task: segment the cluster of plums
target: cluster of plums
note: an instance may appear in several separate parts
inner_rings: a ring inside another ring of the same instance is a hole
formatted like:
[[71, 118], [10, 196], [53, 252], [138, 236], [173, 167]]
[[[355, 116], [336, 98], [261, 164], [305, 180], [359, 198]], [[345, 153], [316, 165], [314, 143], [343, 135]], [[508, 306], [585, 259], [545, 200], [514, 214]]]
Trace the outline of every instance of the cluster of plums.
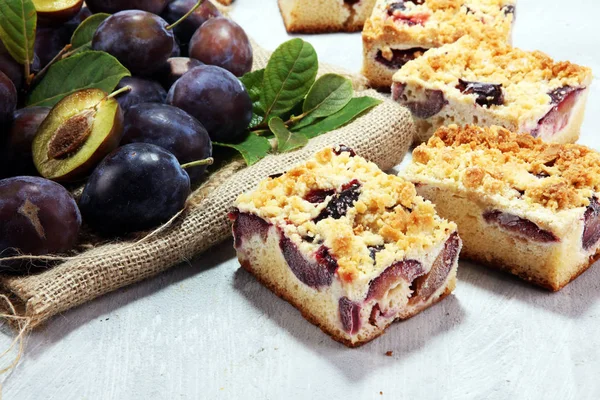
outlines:
[[[206, 0], [193, 13], [188, 14], [197, 0], [87, 0], [84, 8], [82, 0], [64, 0], [49, 10], [45, 1], [34, 1], [39, 15], [32, 72], [38, 71], [53, 59], [69, 41], [71, 34], [92, 13], [103, 12], [113, 14], [100, 24], [93, 37], [91, 49], [110, 53], [133, 74], [123, 79], [111, 95], [99, 89], [85, 89], [67, 96], [53, 107], [21, 107], [28, 90], [22, 66], [15, 62], [0, 43], [0, 179], [0, 270], [22, 272], [26, 270], [24, 262], [2, 262], [2, 258], [22, 253], [32, 255], [58, 254], [70, 251], [77, 243], [82, 222], [98, 234], [112, 237], [153, 228], [167, 221], [184, 208], [192, 186], [203, 180], [212, 155], [212, 142], [235, 143], [243, 138], [252, 116], [252, 103], [246, 90], [238, 78], [251, 70], [253, 58], [252, 48], [243, 29], [234, 22], [222, 16], [212, 3]], [[86, 180], [86, 184], [77, 203], [63, 185]]]

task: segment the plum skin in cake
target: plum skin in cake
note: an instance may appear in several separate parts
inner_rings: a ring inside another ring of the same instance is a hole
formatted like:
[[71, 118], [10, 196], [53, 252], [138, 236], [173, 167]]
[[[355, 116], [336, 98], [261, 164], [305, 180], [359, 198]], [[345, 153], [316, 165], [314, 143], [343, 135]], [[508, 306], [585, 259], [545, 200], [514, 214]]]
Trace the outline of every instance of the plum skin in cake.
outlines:
[[414, 185], [398, 177], [385, 174], [376, 165], [356, 156], [349, 148], [323, 149], [312, 159], [280, 176], [262, 181], [256, 190], [239, 196], [232, 214], [234, 241], [240, 264], [266, 286], [300, 310], [304, 317], [337, 340], [351, 347], [359, 346], [382, 334], [393, 321], [411, 317], [450, 294], [455, 287], [458, 255], [462, 244], [454, 224], [438, 217], [432, 204], [416, 195]]
[[454, 125], [438, 129], [434, 137], [414, 150], [412, 163], [401, 175], [415, 184], [420, 195], [434, 203], [439, 214], [457, 223], [464, 245], [461, 256], [507, 271], [535, 284], [557, 292], [590, 267], [600, 257], [600, 154], [584, 146], [569, 144], [546, 143], [527, 134], [516, 134], [500, 127], [485, 128], [469, 126], [462, 128]]
[[280, 11], [283, 18], [286, 29], [289, 33], [316, 33], [339, 32], [353, 32], [362, 30], [365, 21], [370, 15], [376, 0], [278, 0]]
[[419, 57], [432, 48], [436, 48], [448, 43], [453, 43], [465, 35], [474, 35], [483, 41], [495, 37], [510, 43], [515, 12], [515, 0], [378, 0], [371, 16], [365, 24], [363, 32], [363, 73], [369, 80], [371, 87], [390, 90], [394, 73], [410, 60]]
[[555, 62], [542, 52], [527, 52], [510, 46], [500, 41], [481, 41], [465, 36], [456, 42], [430, 51], [418, 59], [409, 62], [394, 75], [392, 94], [394, 99], [411, 110], [417, 127], [416, 142], [426, 141], [440, 126], [452, 124], [464, 125], [469, 124], [484, 126], [502, 126], [512, 131], [529, 133], [544, 140], [559, 143], [573, 143], [578, 139], [592, 76], [591, 69], [566, 62]]

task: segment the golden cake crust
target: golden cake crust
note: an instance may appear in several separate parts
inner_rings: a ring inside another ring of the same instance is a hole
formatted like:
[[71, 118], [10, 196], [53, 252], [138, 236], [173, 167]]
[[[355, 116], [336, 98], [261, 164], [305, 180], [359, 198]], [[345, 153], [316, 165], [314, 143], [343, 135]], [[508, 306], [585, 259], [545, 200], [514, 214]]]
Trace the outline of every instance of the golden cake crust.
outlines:
[[508, 198], [519, 198], [534, 207], [542, 207], [553, 211], [570, 209], [588, 206], [590, 200], [600, 189], [600, 154], [585, 146], [574, 144], [565, 145], [546, 143], [527, 134], [517, 134], [500, 127], [485, 128], [472, 126], [461, 128], [455, 125], [440, 128], [427, 144], [422, 144], [414, 150], [411, 172], [414, 176], [423, 173], [441, 180], [449, 179], [466, 188], [487, 194], [499, 194]]
[[[388, 15], [388, 6], [391, 1], [378, 1], [371, 18], [366, 22], [362, 37], [366, 43], [377, 42], [389, 44], [400, 43], [416, 43], [423, 47], [438, 47], [444, 44], [454, 42], [465, 35], [483, 35], [487, 37], [496, 36], [509, 41], [514, 14], [504, 12], [504, 6], [514, 6], [515, 0], [427, 0], [421, 5], [409, 2], [405, 3], [406, 10], [395, 11], [393, 16]], [[423, 25], [419, 24], [413, 25], [393, 21], [400, 15], [425, 19]]]
[[[433, 205], [416, 194], [414, 185], [397, 176], [386, 174], [373, 163], [344, 151], [337, 154], [333, 149], [327, 148], [316, 154], [314, 158], [278, 177], [262, 181], [256, 190], [241, 195], [235, 205], [240, 211], [252, 213], [279, 227], [296, 245], [310, 253], [320, 246], [302, 239], [308, 237], [315, 242], [323, 242], [337, 259], [339, 276], [346, 282], [352, 282], [357, 278], [377, 274], [390, 265], [416, 253], [425, 252], [445, 242], [449, 234], [456, 230], [456, 225], [437, 216]], [[335, 219], [330, 217], [314, 222], [316, 218], [326, 206], [331, 196], [326, 201], [315, 204], [307, 200], [307, 196], [315, 191], [332, 190], [338, 191], [354, 180], [358, 180], [361, 185], [359, 197], [341, 218]], [[373, 260], [369, 247], [378, 247], [382, 248]]]
[[394, 82], [423, 88], [429, 90], [441, 90], [446, 97], [475, 104], [475, 97], [461, 92], [459, 88], [459, 79], [470, 82], [482, 82], [502, 85], [504, 105], [493, 105], [489, 107], [499, 116], [520, 126], [520, 122], [528, 121], [534, 117], [544, 116], [553, 106], [550, 93], [559, 89], [567, 87], [578, 89], [583, 89], [590, 85], [592, 78], [592, 72], [590, 68], [563, 61], [556, 62], [547, 55], [539, 51], [529, 52], [513, 47], [500, 40], [487, 40], [481, 41], [472, 37], [464, 37], [454, 43], [428, 51], [425, 55], [407, 63], [393, 77]]

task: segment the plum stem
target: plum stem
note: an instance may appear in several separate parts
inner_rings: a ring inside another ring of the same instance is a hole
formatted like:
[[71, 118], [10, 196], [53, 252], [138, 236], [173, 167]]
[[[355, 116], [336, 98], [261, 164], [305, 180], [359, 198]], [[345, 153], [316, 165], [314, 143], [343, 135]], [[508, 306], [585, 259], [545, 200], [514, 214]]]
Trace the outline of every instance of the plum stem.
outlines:
[[40, 81], [40, 79], [44, 77], [50, 67], [58, 61], [63, 58], [64, 55], [70, 50], [72, 46], [71, 44], [67, 44], [46, 66], [35, 75], [32, 79], [28, 78], [30, 87]]
[[183, 164], [181, 166], [182, 169], [186, 169], [198, 166], [208, 165], [212, 165], [214, 163], [214, 159], [211, 157], [205, 159], [192, 162]]
[[171, 24], [167, 26], [166, 27], [167, 30], [171, 30], [174, 28], [190, 16], [197, 9], [201, 6], [204, 1], [205, 0], [199, 0], [191, 9], [178, 20]]
[[130, 86], [125, 86], [115, 91], [109, 95], [108, 94], [107, 99], [110, 99], [115, 97], [125, 92], [132, 90], [132, 87]]

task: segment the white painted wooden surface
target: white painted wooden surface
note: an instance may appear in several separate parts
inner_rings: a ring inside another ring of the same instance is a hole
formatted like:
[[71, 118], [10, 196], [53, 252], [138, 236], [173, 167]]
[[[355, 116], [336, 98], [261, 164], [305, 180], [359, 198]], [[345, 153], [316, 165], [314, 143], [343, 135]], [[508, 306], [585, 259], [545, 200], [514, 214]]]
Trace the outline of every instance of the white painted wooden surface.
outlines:
[[[600, 399], [600, 266], [591, 269], [561, 292], [553, 294], [528, 286], [513, 278], [461, 261], [458, 287], [455, 294], [437, 306], [408, 321], [393, 325], [383, 337], [354, 351], [336, 343], [304, 319], [292, 307], [269, 292], [237, 267], [229, 241], [188, 265], [183, 265], [157, 277], [101, 298], [58, 317], [28, 338], [25, 358], [12, 374], [3, 378], [3, 399], [379, 399]], [[514, 44], [527, 49], [540, 49], [559, 59], [568, 59], [600, 69], [600, 3], [596, 0], [520, 0]], [[269, 49], [287, 39], [274, 0], [238, 0], [233, 15], [251, 35]], [[359, 34], [304, 37], [315, 45], [322, 60], [358, 71], [362, 60]], [[600, 150], [600, 86], [595, 80], [581, 142]], [[9, 336], [0, 335], [0, 349], [9, 344]], [[385, 356], [386, 351], [393, 351], [393, 357]]]

